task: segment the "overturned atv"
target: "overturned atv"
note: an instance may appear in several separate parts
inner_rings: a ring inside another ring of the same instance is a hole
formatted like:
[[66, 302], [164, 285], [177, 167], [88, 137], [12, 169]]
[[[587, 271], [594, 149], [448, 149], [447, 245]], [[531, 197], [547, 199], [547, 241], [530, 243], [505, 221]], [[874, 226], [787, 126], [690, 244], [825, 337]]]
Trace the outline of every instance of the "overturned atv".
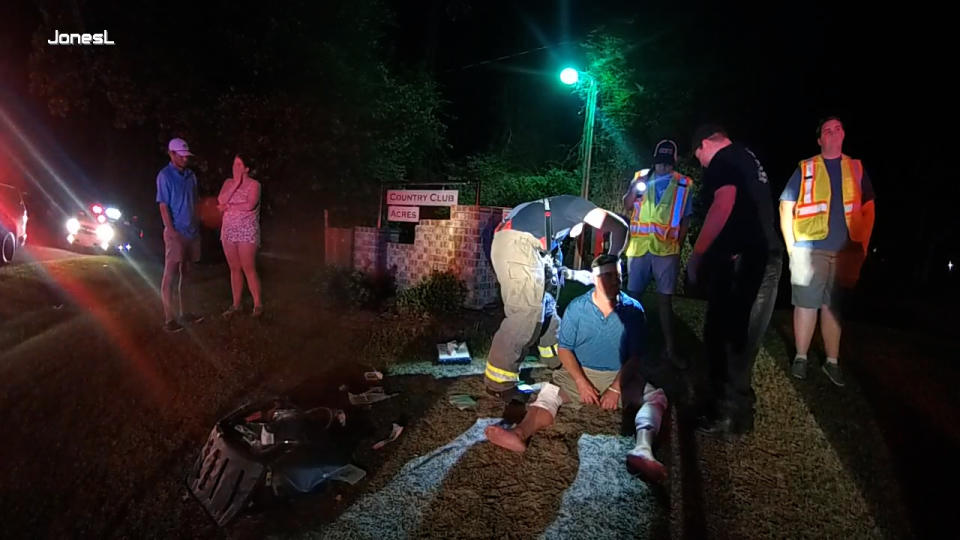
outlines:
[[290, 401], [278, 398], [241, 407], [216, 423], [186, 479], [189, 490], [218, 525], [224, 526], [250, 504], [256, 494], [265, 489], [277, 494], [284, 492], [308, 493], [328, 479], [336, 478], [353, 483], [363, 476], [363, 471], [347, 464], [349, 456], [345, 456], [343, 446], [335, 443], [348, 422], [343, 410], [324, 407], [302, 410]]

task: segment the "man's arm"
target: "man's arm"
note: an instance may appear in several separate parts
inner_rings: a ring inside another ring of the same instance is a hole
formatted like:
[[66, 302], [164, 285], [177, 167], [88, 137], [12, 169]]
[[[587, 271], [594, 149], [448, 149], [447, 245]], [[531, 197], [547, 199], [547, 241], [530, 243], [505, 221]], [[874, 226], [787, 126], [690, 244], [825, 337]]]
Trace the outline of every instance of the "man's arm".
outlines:
[[796, 240], [793, 232], [794, 214], [795, 209], [800, 193], [802, 172], [800, 168], [796, 168], [788, 180], [779, 198], [780, 202], [779, 208], [780, 218], [780, 226], [788, 256], [791, 254]]
[[589, 404], [599, 404], [598, 391], [587, 378], [580, 364], [572, 350], [561, 347], [558, 347], [558, 354], [561, 364], [574, 380], [580, 395], [581, 402]]
[[871, 179], [866, 170], [863, 171], [861, 190], [861, 218], [866, 228], [867, 234], [863, 244], [864, 253], [866, 254], [873, 229], [875, 221], [875, 194]]
[[617, 409], [622, 397], [622, 388], [621, 381], [624, 371], [630, 369], [636, 369], [639, 365], [639, 358], [635, 361], [632, 359], [624, 363], [618, 371], [614, 380], [607, 389], [602, 392], [600, 399], [600, 406], [605, 409], [613, 410]]
[[169, 208], [166, 203], [160, 202], [159, 206], [161, 217], [165, 229], [174, 230], [173, 222]]
[[702, 229], [694, 247], [694, 254], [702, 255], [708, 250], [724, 227], [732, 211], [736, 198], [736, 185], [725, 185], [716, 190], [713, 201], [707, 213]]
[[794, 212], [796, 201], [781, 200], [779, 208], [780, 218], [780, 226], [783, 236], [788, 256], [792, 253], [795, 240], [793, 229]]
[[874, 201], [872, 200], [862, 205], [861, 210], [861, 217], [864, 222], [867, 233], [867, 235], [863, 243], [863, 250], [866, 255], [875, 222], [875, 208]]
[[162, 171], [157, 178], [157, 204], [158, 202], [162, 221], [165, 229], [174, 230], [173, 222], [169, 207], [170, 196], [169, 187], [167, 180]]
[[623, 198], [624, 210], [627, 215], [631, 215], [633, 211], [633, 207], [634, 203], [638, 198], [636, 190], [636, 186], [639, 180], [634, 180], [628, 185], [628, 189], [626, 193]]
[[[613, 410], [617, 409], [620, 401], [627, 405], [627, 399], [622, 395], [623, 381], [626, 376], [631, 385], [639, 382], [639, 386], [643, 388], [643, 383], [636, 380], [640, 373], [641, 363], [646, 351], [646, 318], [642, 311], [623, 318], [627, 333], [626, 337], [627, 359], [622, 364], [610, 386], [602, 392], [600, 403], [602, 408]], [[629, 399], [636, 399], [635, 395]]]

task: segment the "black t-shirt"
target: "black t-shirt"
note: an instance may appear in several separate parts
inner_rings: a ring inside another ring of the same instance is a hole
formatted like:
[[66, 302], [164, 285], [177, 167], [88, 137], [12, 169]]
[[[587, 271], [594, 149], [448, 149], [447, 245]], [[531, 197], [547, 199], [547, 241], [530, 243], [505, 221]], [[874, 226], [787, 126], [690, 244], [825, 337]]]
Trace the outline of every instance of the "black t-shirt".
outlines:
[[715, 154], [703, 177], [703, 194], [708, 208], [713, 203], [715, 192], [723, 186], [732, 185], [736, 187], [736, 199], [727, 222], [709, 249], [711, 253], [732, 254], [758, 250], [780, 250], [782, 245], [775, 216], [774, 205], [766, 172], [755, 155], [747, 147], [734, 143]]

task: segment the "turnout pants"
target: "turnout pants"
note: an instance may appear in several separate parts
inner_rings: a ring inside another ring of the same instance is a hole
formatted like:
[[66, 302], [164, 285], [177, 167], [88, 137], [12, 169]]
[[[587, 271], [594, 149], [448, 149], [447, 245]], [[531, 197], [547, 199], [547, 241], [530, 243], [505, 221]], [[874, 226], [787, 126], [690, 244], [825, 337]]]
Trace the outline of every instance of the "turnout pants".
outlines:
[[555, 313], [548, 317], [544, 316], [545, 297], [550, 300], [545, 290], [545, 274], [540, 242], [529, 233], [512, 230], [502, 230], [495, 234], [491, 248], [491, 259], [503, 300], [505, 317], [493, 338], [486, 365], [485, 382], [488, 389], [498, 392], [512, 389], [519, 380], [519, 366], [528, 348], [539, 341], [540, 354], [548, 364], [555, 360], [558, 319]]

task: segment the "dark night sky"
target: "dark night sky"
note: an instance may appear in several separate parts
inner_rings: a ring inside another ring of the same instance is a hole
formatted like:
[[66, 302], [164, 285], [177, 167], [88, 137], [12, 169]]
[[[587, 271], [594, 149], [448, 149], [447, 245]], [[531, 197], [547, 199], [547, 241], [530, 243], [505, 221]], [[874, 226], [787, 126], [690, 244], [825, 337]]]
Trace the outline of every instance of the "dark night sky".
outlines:
[[[455, 148], [468, 152], [492, 143], [488, 114], [504, 87], [523, 87], [538, 107], [529, 114], [562, 117], [563, 132], [576, 139], [582, 121], [575, 116], [578, 104], [556, 80], [556, 73], [570, 55], [562, 46], [493, 63], [463, 69], [479, 61], [581, 38], [594, 26], [604, 24], [633, 32], [650, 54], [645, 56], [655, 68], [641, 76], [682, 81], [698, 95], [695, 118], [719, 121], [766, 157], [769, 170], [787, 176], [797, 160], [817, 151], [814, 132], [817, 119], [828, 113], [840, 114], [848, 123], [848, 151], [864, 158], [879, 182], [901, 166], [907, 134], [923, 139], [928, 159], [939, 159], [938, 153], [945, 151], [946, 117], [956, 117], [951, 97], [953, 88], [942, 80], [948, 75], [938, 57], [948, 50], [949, 38], [935, 12], [920, 10], [905, 12], [902, 7], [875, 8], [862, 12], [835, 2], [820, 8], [807, 2], [761, 7], [732, 7], [715, 2], [702, 4], [629, 2], [468, 2], [472, 9], [451, 22], [448, 15], [437, 22], [411, 6], [400, 10], [402, 52], [409, 60], [428, 57], [430, 28], [438, 26], [436, 66], [457, 120], [451, 127]], [[686, 152], [689, 126], [681, 126], [675, 135]], [[651, 26], [659, 35], [649, 36]]]
[[[644, 64], [640, 82], [669, 81], [690, 87], [696, 99], [691, 122], [665, 134], [628, 134], [644, 148], [663, 135], [676, 138], [686, 153], [694, 120], [717, 120], [760, 155], [779, 190], [799, 160], [817, 153], [814, 131], [817, 119], [830, 112], [846, 120], [846, 153], [862, 158], [874, 181], [879, 203], [879, 230], [889, 232], [900, 226], [885, 216], [906, 187], [937, 189], [933, 212], [953, 214], [945, 202], [959, 195], [948, 142], [957, 120], [952, 52], [954, 31], [944, 10], [914, 2], [881, 8], [874, 2], [861, 9], [842, 3], [768, 3], [758, 4], [611, 1], [395, 0], [390, 2], [398, 23], [388, 31], [387, 45], [396, 61], [432, 69], [449, 104], [446, 120], [453, 159], [502, 146], [505, 129], [501, 107], [513, 107], [513, 132], [536, 133], [535, 139], [546, 149], [576, 143], [582, 127], [579, 99], [557, 82], [556, 72], [573, 57], [573, 43], [601, 24], [633, 36], [642, 48]], [[0, 75], [3, 89], [33, 111], [44, 111], [25, 96], [25, 66], [30, 36], [39, 23], [36, 2], [25, 2], [0, 18]], [[53, 128], [51, 134], [69, 152], [80, 142]], [[544, 47], [549, 48], [490, 63], [479, 62]], [[956, 239], [957, 220], [952, 217], [949, 228]], [[886, 236], [900, 241], [900, 235], [878, 234], [881, 244]]]

